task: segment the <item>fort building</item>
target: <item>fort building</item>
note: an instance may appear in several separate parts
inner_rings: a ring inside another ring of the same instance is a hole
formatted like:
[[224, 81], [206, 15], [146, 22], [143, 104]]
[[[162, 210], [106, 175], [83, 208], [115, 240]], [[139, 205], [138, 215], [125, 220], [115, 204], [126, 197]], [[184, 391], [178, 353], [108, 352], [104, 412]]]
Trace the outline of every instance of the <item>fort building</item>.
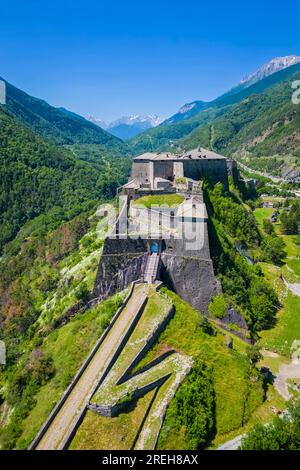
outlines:
[[[220, 285], [214, 275], [213, 265], [210, 253], [206, 208], [202, 192], [202, 182], [205, 178], [214, 184], [220, 181], [228, 189], [228, 176], [234, 176], [236, 169], [235, 162], [208, 150], [200, 148], [179, 154], [165, 153], [146, 153], [133, 159], [131, 176], [128, 183], [119, 188], [119, 193], [125, 201], [120, 213], [116, 231], [106, 237], [98, 270], [94, 291], [95, 297], [103, 299], [126, 287], [133, 281], [139, 279], [149, 282], [159, 279], [201, 312], [206, 313], [212, 296], [220, 292]], [[175, 207], [138, 207], [140, 196], [169, 195], [173, 193], [182, 195], [182, 202]]]
[[199, 148], [178, 154], [173, 154], [168, 152], [152, 153], [146, 153], [134, 158], [132, 168], [131, 179], [127, 186], [136, 189], [141, 188], [153, 190], [165, 190], [173, 186], [174, 182], [178, 181], [182, 178], [188, 178], [197, 181], [205, 179], [210, 180], [213, 184], [220, 181], [227, 187], [228, 185], [228, 174], [232, 175], [234, 163], [232, 160], [228, 160], [223, 156], [200, 147]]

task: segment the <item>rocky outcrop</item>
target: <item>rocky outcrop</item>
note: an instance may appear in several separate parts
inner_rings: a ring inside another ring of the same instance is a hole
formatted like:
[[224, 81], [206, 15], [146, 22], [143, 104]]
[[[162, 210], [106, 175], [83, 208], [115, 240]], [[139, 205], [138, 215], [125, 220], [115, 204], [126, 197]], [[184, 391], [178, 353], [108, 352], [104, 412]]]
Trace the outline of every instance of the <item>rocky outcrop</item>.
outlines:
[[208, 314], [208, 306], [213, 295], [220, 293], [220, 286], [214, 275], [212, 261], [208, 259], [204, 259], [181, 256], [175, 256], [167, 253], [163, 253], [161, 259], [162, 263], [161, 274], [161, 279], [184, 300], [203, 313]]

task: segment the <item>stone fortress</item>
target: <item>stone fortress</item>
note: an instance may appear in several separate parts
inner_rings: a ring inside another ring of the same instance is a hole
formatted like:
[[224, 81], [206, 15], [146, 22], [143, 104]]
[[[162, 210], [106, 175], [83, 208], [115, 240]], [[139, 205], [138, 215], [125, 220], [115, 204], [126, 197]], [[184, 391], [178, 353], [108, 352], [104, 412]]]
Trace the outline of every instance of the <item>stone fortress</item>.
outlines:
[[[198, 148], [181, 154], [161, 153], [146, 153], [133, 159], [131, 176], [128, 183], [121, 187], [118, 192], [124, 203], [120, 211], [116, 232], [106, 237], [100, 262], [93, 294], [99, 299], [103, 299], [128, 286], [135, 280], [140, 279], [149, 282], [159, 279], [189, 303], [203, 313], [207, 313], [209, 303], [213, 295], [220, 292], [220, 286], [214, 275], [212, 260], [210, 254], [207, 221], [207, 213], [202, 191], [202, 181], [207, 178], [214, 184], [220, 181], [228, 188], [228, 176], [237, 176], [237, 170], [235, 162], [215, 153], [202, 148]], [[139, 207], [138, 200], [141, 196], [150, 196], [177, 194], [182, 196], [182, 202], [172, 207]], [[149, 234], [149, 224], [151, 229]]]
[[204, 178], [208, 178], [213, 182], [222, 181], [226, 186], [228, 182], [227, 173], [228, 175], [228, 167], [233, 163], [224, 157], [215, 153], [202, 148], [198, 148], [178, 155], [167, 153], [146, 153], [134, 158], [132, 169], [131, 185], [136, 185], [140, 187], [155, 189], [164, 189], [171, 185], [177, 179], [184, 177], [198, 181]]
[[[171, 299], [159, 289], [165, 284], [202, 313], [208, 314], [208, 306], [213, 295], [222, 291], [215, 277], [210, 252], [207, 223], [208, 219], [202, 191], [203, 178], [220, 181], [228, 188], [228, 175], [234, 172], [234, 163], [201, 148], [182, 155], [160, 154], [145, 154], [134, 159], [130, 181], [118, 190], [121, 203], [117, 221], [107, 212], [102, 220], [103, 227], [111, 223], [111, 230], [106, 236], [99, 264], [94, 290], [87, 305], [78, 304], [75, 308], [89, 308], [117, 292], [130, 286], [129, 292], [84, 362], [30, 445], [28, 449], [48, 450], [68, 449], [85, 418], [88, 409], [109, 419], [123, 411], [130, 412], [128, 405], [149, 391], [157, 389], [144, 413], [141, 424], [133, 424], [134, 435], [130, 448], [149, 450], [155, 448], [166, 411], [178, 388], [193, 366], [193, 358], [173, 349], [168, 349], [136, 372], [135, 368], [145, 356], [175, 313], [176, 309]], [[154, 206], [153, 201], [160, 201]]]

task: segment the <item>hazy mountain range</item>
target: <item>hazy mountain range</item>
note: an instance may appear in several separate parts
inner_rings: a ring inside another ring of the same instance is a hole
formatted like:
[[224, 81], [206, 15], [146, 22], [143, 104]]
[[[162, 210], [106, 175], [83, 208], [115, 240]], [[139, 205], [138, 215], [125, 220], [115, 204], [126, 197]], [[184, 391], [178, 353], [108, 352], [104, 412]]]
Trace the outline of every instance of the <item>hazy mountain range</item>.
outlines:
[[148, 115], [136, 114], [134, 115], [124, 116], [108, 124], [104, 121], [96, 118], [94, 116], [90, 116], [87, 118], [89, 121], [106, 130], [116, 137], [126, 140], [131, 138], [150, 128], [156, 127], [158, 125], [163, 121], [159, 116], [155, 115]]

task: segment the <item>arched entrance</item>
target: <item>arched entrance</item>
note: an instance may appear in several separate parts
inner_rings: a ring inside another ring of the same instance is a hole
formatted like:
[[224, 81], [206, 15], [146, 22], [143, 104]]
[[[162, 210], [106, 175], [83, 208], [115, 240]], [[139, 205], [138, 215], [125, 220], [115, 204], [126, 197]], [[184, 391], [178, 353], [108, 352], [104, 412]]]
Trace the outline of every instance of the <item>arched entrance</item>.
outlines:
[[158, 244], [155, 242], [154, 241], [151, 245], [151, 253], [158, 253], [159, 249]]

